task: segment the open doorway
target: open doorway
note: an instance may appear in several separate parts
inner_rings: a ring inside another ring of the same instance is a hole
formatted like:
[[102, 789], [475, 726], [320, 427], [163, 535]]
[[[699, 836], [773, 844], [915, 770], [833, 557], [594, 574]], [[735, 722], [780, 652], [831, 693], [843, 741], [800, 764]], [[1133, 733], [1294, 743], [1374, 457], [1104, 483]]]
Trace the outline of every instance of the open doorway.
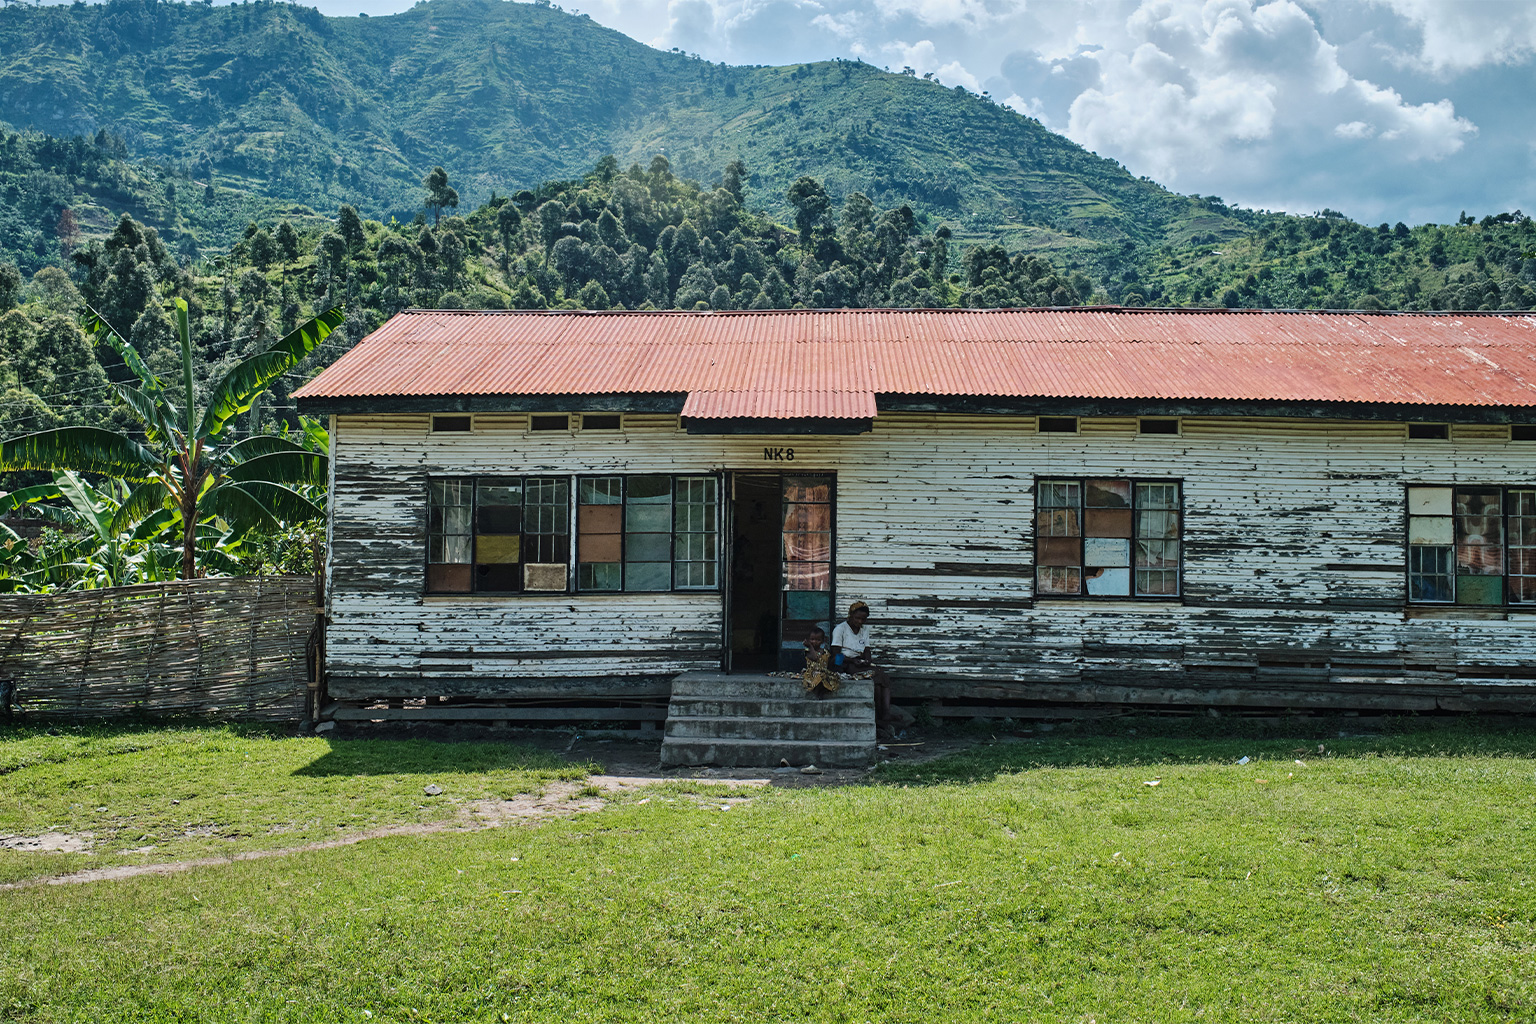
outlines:
[[728, 671], [797, 671], [803, 667], [803, 640], [817, 624], [829, 632], [833, 597], [834, 479], [830, 474], [732, 474], [730, 506], [731, 537], [728, 612], [729, 652]]
[[781, 522], [780, 517], [781, 493], [779, 475], [733, 475], [729, 522], [732, 526], [729, 609], [730, 671], [764, 672], [778, 669]]

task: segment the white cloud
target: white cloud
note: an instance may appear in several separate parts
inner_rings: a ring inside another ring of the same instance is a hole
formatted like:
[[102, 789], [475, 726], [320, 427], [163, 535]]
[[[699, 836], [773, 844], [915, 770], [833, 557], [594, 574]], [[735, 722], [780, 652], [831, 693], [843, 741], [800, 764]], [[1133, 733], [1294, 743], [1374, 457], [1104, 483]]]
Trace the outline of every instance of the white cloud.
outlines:
[[1375, 5], [1386, 7], [1415, 26], [1422, 37], [1417, 59], [1425, 66], [1441, 73], [1460, 72], [1492, 63], [1514, 63], [1536, 53], [1536, 6], [1524, 0], [1367, 0]]
[[1457, 114], [1449, 100], [1412, 105], [1394, 90], [1351, 77], [1339, 63], [1337, 49], [1324, 39], [1312, 17], [1292, 0], [1146, 0], [1125, 21], [1123, 39], [1094, 54], [1103, 79], [1071, 103], [1068, 134], [1091, 149], [1121, 158], [1133, 169], [1169, 184], [1265, 153], [1281, 164], [1296, 153], [1315, 151], [1320, 135], [1376, 147], [1374, 159], [1439, 160], [1457, 151], [1475, 127]]
[[913, 44], [897, 41], [886, 46], [884, 52], [890, 56], [893, 68], [911, 67], [918, 75], [932, 74], [945, 84], [951, 86], [960, 85], [976, 93], [983, 91], [979, 80], [957, 60], [942, 64], [935, 44], [931, 40], [925, 39]]
[[907, 15], [926, 25], [961, 24], [978, 27], [1018, 8], [1022, 8], [1023, 3], [989, 3], [984, 0], [874, 0], [873, 7], [888, 20]]

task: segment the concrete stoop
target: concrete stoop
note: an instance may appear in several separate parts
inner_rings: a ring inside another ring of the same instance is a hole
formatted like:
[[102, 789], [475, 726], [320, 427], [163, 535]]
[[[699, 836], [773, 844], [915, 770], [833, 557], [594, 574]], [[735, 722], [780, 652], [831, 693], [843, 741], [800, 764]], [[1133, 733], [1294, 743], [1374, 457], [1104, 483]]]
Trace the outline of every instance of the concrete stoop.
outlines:
[[835, 696], [808, 698], [799, 679], [754, 675], [730, 675], [714, 672], [688, 672], [673, 681], [661, 753], [662, 766], [713, 765], [727, 767], [774, 767], [785, 761], [794, 766], [853, 767], [871, 764], [877, 751], [873, 685], [870, 680], [845, 680]]

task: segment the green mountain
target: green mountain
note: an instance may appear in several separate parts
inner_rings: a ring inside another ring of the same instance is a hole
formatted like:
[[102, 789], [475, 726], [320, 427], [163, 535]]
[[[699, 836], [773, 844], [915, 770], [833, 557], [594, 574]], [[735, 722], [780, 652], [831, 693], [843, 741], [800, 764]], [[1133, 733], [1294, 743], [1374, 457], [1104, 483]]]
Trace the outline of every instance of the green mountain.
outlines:
[[[818, 178], [837, 202], [858, 190], [882, 207], [910, 203], [921, 221], [947, 222], [961, 239], [998, 239], [1009, 247], [1085, 255], [1109, 243], [1215, 242], [1241, 234], [1259, 215], [1175, 194], [991, 101], [956, 88], [847, 61], [780, 67], [730, 67], [655, 49], [550, 5], [481, 0], [431, 0], [391, 17], [325, 18], [310, 8], [260, 1], [220, 7], [149, 0], [116, 0], [103, 4], [0, 9], [0, 107], [15, 126], [65, 137], [108, 131], [125, 140], [127, 152], [202, 190], [211, 182], [259, 205], [262, 198], [329, 211], [350, 202], [366, 216], [411, 218], [421, 207], [421, 178], [435, 165], [445, 166], [468, 204], [583, 173], [609, 152], [624, 166], [664, 152], [677, 174], [710, 182], [733, 159], [747, 166], [748, 206], [788, 220], [787, 188], [802, 174]], [[209, 224], [218, 239], [228, 242], [227, 225]]]

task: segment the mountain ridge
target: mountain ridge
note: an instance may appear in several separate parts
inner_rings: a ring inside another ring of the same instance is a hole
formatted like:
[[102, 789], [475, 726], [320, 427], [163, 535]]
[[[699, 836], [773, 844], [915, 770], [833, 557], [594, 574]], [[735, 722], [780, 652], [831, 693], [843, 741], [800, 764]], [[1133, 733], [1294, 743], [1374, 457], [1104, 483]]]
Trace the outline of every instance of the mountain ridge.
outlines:
[[909, 202], [920, 217], [951, 223], [959, 238], [999, 238], [1011, 248], [1074, 249], [1129, 242], [1145, 245], [1236, 236], [1254, 215], [1171, 192], [1045, 129], [1040, 123], [961, 89], [844, 60], [778, 67], [730, 67], [652, 48], [554, 6], [490, 0], [433, 0], [388, 17], [326, 18], [311, 8], [262, 0], [223, 8], [146, 0], [113, 0], [105, 5], [0, 10], [0, 99], [14, 124], [62, 135], [110, 130], [122, 136], [135, 155], [171, 162], [193, 177], [326, 210], [345, 202], [381, 219], [415, 213], [421, 176], [437, 164], [447, 167], [468, 203], [582, 173], [607, 152], [625, 164], [665, 153], [678, 174], [705, 179], [736, 158], [748, 165], [749, 203], [784, 221], [791, 214], [783, 193], [800, 174], [820, 179], [836, 201], [860, 190], [880, 205]]

